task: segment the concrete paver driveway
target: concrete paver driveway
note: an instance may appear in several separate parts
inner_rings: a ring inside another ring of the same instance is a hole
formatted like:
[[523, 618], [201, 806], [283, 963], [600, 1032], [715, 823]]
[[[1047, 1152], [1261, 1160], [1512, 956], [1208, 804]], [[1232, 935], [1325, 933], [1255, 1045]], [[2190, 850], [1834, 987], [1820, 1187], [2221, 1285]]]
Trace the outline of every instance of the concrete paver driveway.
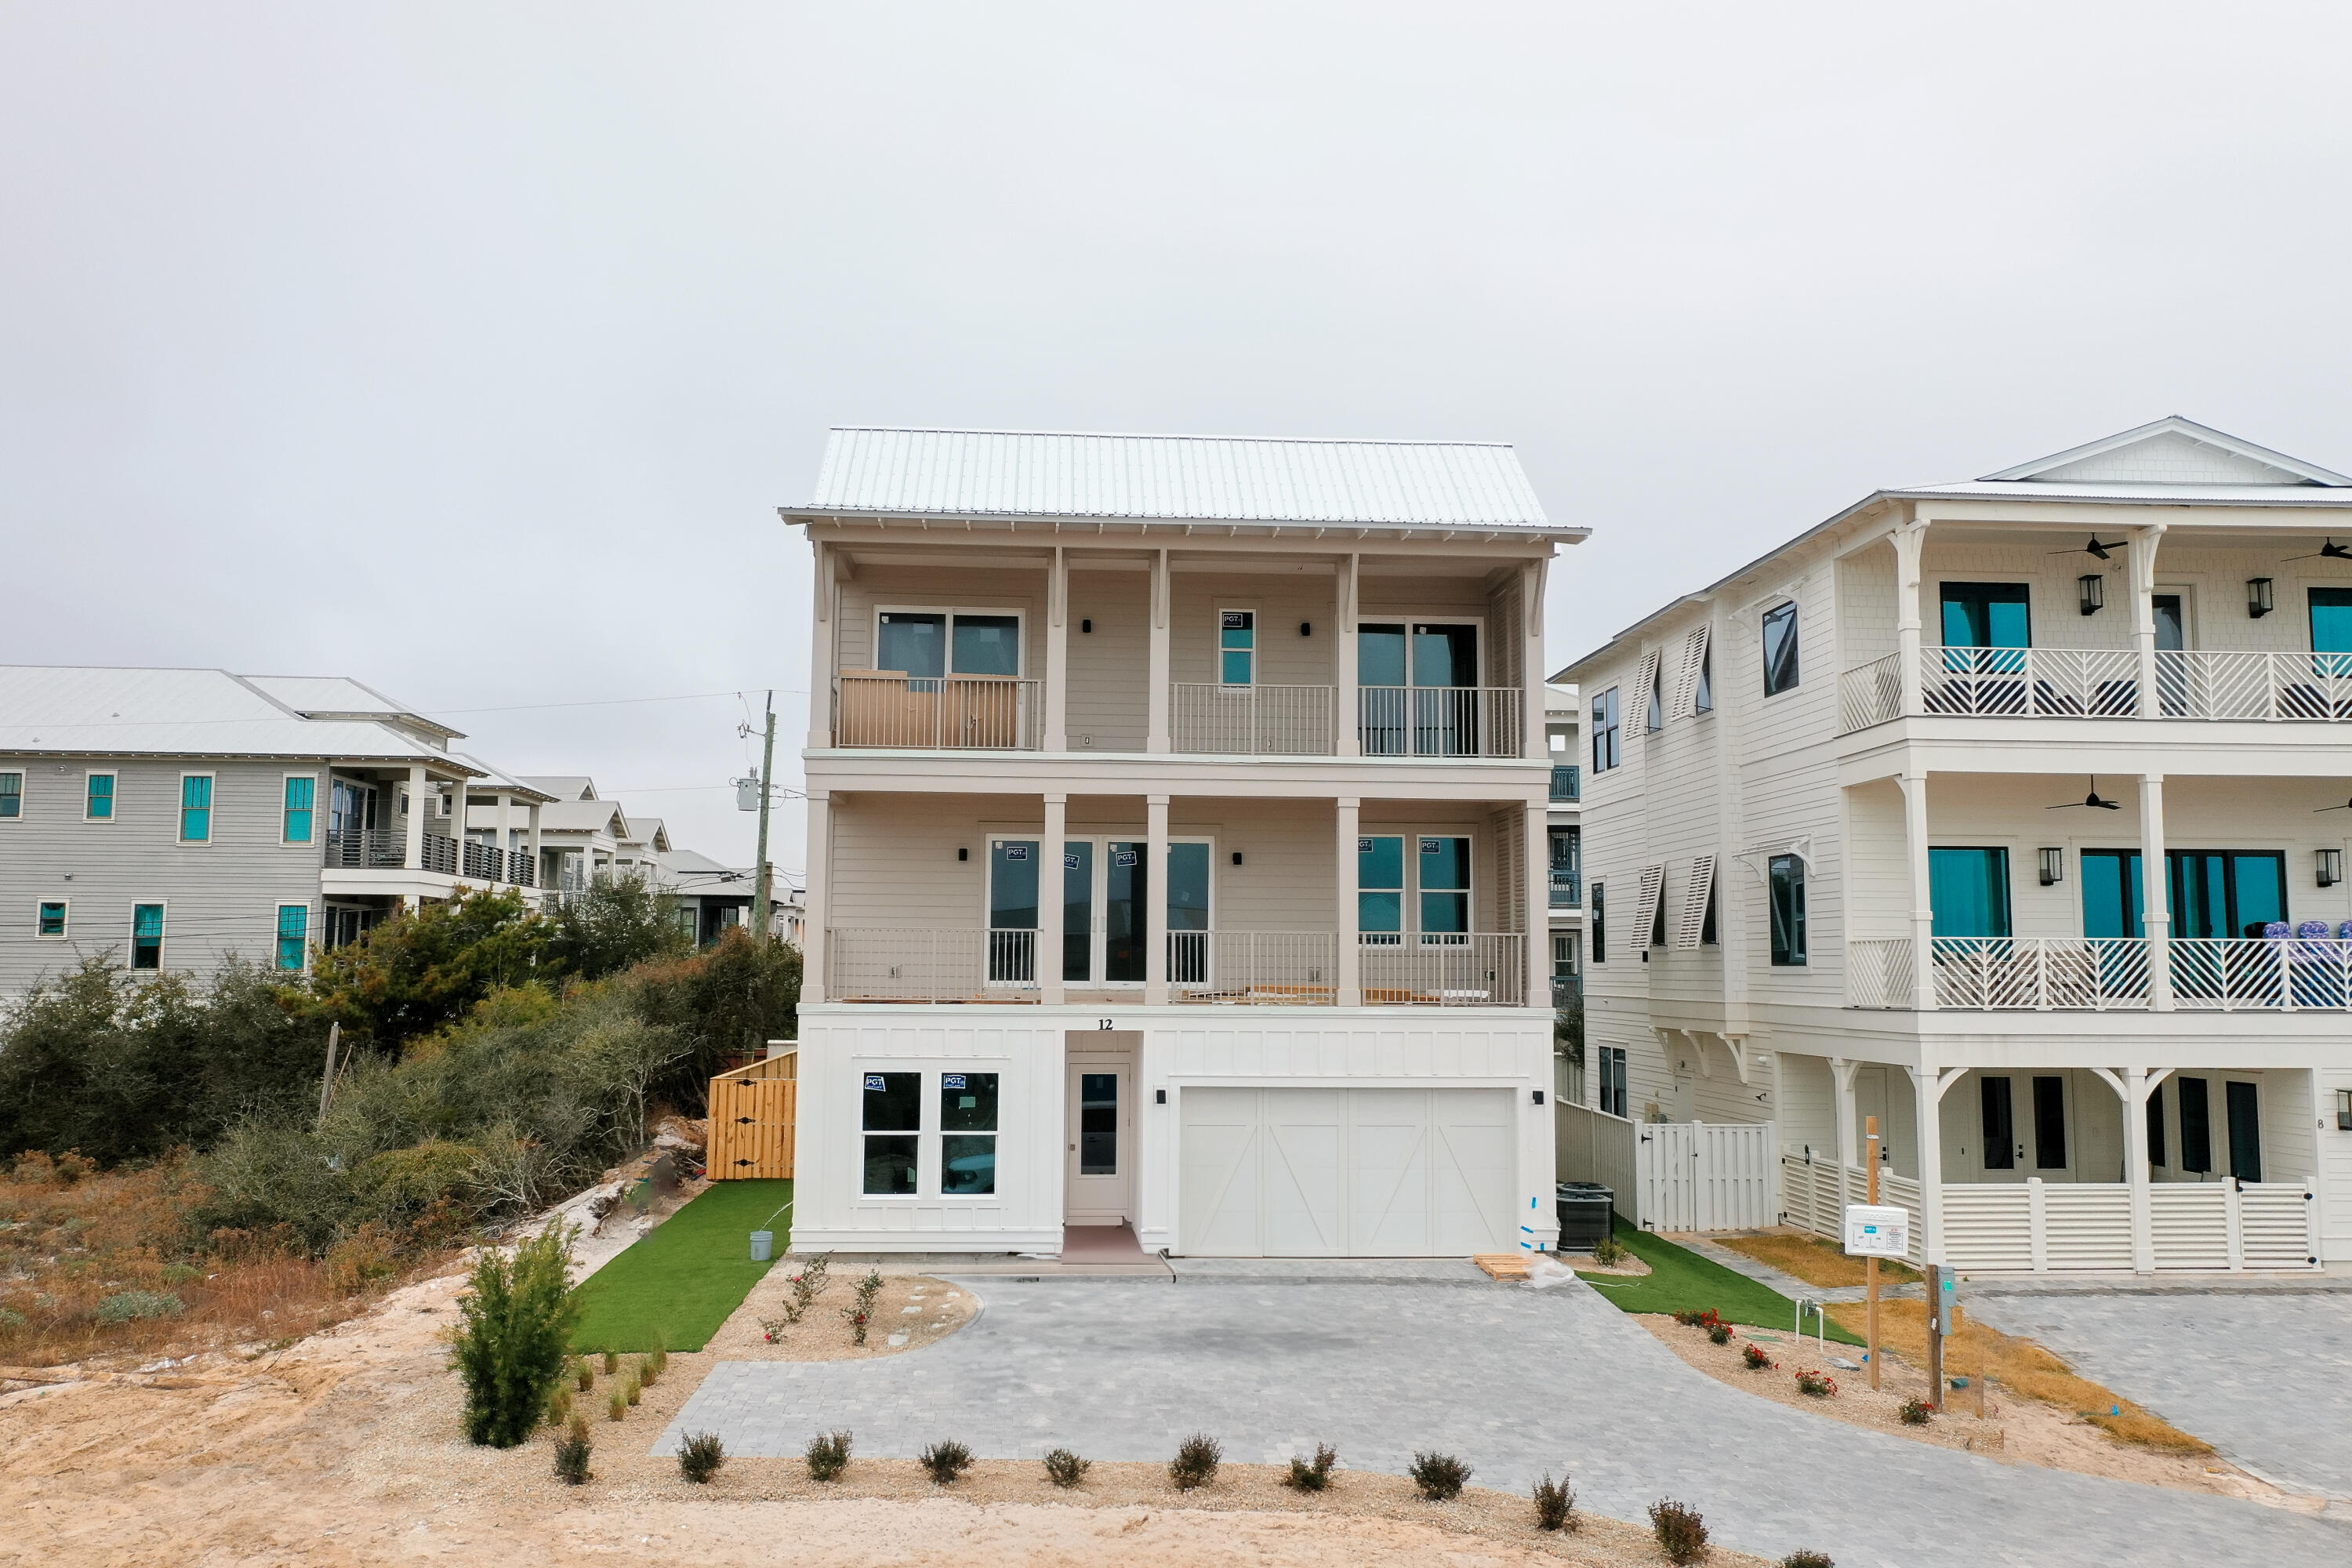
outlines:
[[2090, 1376], [2210, 1442], [2233, 1461], [2284, 1486], [2352, 1500], [2352, 1293], [2074, 1294], [1989, 1296], [1978, 1306], [1987, 1321], [2010, 1332], [2030, 1334]]
[[962, 1332], [919, 1352], [864, 1363], [727, 1363], [716, 1367], [659, 1443], [667, 1451], [683, 1430], [717, 1430], [733, 1453], [792, 1457], [821, 1430], [850, 1429], [862, 1455], [910, 1458], [934, 1439], [959, 1438], [985, 1458], [1028, 1458], [1062, 1445], [1100, 1460], [1164, 1460], [1185, 1433], [1207, 1430], [1235, 1461], [1273, 1461], [1330, 1441], [1348, 1466], [1402, 1473], [1416, 1447], [1455, 1452], [1475, 1468], [1477, 1483], [1524, 1492], [1541, 1471], [1567, 1469], [1593, 1510], [1636, 1521], [1657, 1497], [1674, 1495], [1703, 1510], [1722, 1542], [1777, 1557], [1799, 1546], [1821, 1547], [1843, 1564], [2084, 1564], [2341, 1563], [2352, 1556], [2352, 1530], [2256, 1504], [1995, 1462], [1822, 1419], [1730, 1389], [1688, 1368], [1638, 1325], [1580, 1284], [1543, 1291], [1488, 1285], [1015, 1280], [961, 1280], [982, 1298], [983, 1313]]

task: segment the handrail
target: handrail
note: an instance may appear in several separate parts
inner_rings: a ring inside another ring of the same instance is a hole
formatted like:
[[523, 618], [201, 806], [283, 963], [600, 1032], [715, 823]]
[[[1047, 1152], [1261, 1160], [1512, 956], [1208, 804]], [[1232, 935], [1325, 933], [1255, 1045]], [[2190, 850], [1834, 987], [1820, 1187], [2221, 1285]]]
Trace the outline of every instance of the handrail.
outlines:
[[1326, 685], [1272, 685], [1180, 682], [1171, 684], [1171, 748], [1178, 753], [1330, 755], [1337, 750], [1333, 721], [1335, 688]]
[[[2145, 937], [1937, 937], [1931, 940], [1930, 1006], [1948, 1010], [2147, 1010], [2153, 1005], [2150, 974], [2154, 944]], [[2167, 943], [2168, 990], [2176, 1009], [2203, 1011], [2352, 1011], [2352, 938], [2294, 935], [2248, 938], [2173, 938]], [[1915, 1005], [1910, 939], [1873, 938], [1847, 942], [1847, 1006], [1905, 1009]]]
[[1359, 735], [1361, 752], [1368, 756], [1449, 756], [1519, 757], [1525, 707], [1519, 688], [1364, 686], [1359, 689]]

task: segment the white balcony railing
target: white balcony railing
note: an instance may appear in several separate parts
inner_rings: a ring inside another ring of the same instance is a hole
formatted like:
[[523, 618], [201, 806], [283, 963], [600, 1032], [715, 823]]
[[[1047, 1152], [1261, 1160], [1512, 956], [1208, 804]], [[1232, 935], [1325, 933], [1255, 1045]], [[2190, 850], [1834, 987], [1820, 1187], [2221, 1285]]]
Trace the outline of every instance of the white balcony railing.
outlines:
[[2157, 655], [2157, 694], [2161, 716], [2206, 720], [2335, 721], [2352, 719], [2352, 655], [2323, 653], [2269, 653], [2160, 649]]
[[2184, 938], [2170, 942], [2172, 987], [2176, 1007], [2200, 1010], [2352, 1009], [2352, 942], [2338, 938], [2286, 936], [2224, 939]]
[[[2132, 649], [1936, 647], [1920, 650], [1920, 703], [1926, 714], [1980, 717], [2131, 719], [2144, 717], [2205, 721], [2352, 721], [2352, 653], [2157, 650], [2153, 711], [2143, 713], [2139, 655]], [[1899, 716], [1901, 707], [1900, 655], [1888, 655], [1840, 674], [1840, 728], [1846, 733]]]
[[827, 934], [827, 996], [835, 1000], [939, 1003], [1034, 1000], [1036, 988], [1037, 931], [1016, 930], [891, 928], [829, 928]]
[[1915, 1004], [1915, 970], [1912, 942], [1907, 938], [1855, 940], [1846, 943], [1846, 973], [1847, 1005], [1853, 1007], [1910, 1009]]
[[1520, 755], [1524, 702], [1518, 688], [1486, 687], [1399, 687], [1368, 686], [1359, 689], [1360, 748], [1366, 756], [1449, 756], [1514, 757]]
[[2084, 718], [2131, 718], [2137, 713], [2138, 655], [2130, 649], [1930, 647], [1921, 649], [1921, 701], [1927, 713], [1994, 717]]
[[2148, 944], [2144, 939], [2066, 937], [2040, 939], [1994, 938], [1936, 938], [1932, 943], [1933, 997], [1937, 1007], [1967, 1010], [2045, 1009], [2146, 1009], [2148, 1005]]
[[1171, 746], [1179, 753], [1330, 755], [1336, 749], [1333, 718], [1335, 689], [1326, 685], [1224, 685], [1210, 683], [1173, 683], [1171, 688]]
[[1849, 732], [1897, 717], [1901, 709], [1901, 656], [1898, 652], [1842, 672], [1839, 688], [1841, 732]]
[[1526, 1004], [1526, 938], [1517, 933], [1468, 933], [1444, 940], [1407, 934], [1391, 943], [1365, 941], [1359, 956], [1363, 1000], [1367, 1005], [1515, 1006]]
[[1332, 932], [1215, 931], [1168, 932], [1168, 970], [1172, 996], [1180, 1002], [1274, 1005], [1331, 1005], [1337, 1001], [1337, 940]]
[[[2152, 1005], [2150, 943], [2146, 938], [1942, 938], [1932, 942], [1931, 1006], [1957, 1010], [2147, 1010]], [[2324, 935], [2225, 939], [2179, 938], [2169, 942], [2168, 980], [2172, 1004], [2178, 1010], [2352, 1010], [2352, 940]], [[1914, 1005], [1912, 947], [1906, 939], [1868, 939], [1847, 943], [1847, 998], [1850, 1007], [1908, 1009]]]
[[1003, 677], [950, 677], [928, 679], [885, 672], [845, 673], [835, 679], [833, 727], [835, 745], [845, 748], [1037, 750], [1042, 744], [1043, 708], [1041, 681]]

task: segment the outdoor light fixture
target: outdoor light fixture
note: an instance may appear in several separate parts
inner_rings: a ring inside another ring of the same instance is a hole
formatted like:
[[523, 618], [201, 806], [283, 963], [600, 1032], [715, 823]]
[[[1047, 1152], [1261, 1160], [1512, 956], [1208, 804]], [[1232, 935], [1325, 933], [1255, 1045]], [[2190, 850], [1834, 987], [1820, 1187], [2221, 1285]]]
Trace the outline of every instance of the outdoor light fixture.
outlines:
[[1092, 630], [1092, 623], [1090, 618], [1081, 618], [1081, 634], [1090, 634]]
[[1244, 864], [1244, 858], [1243, 852], [1236, 850], [1232, 852], [1231, 862], [1234, 866], [1239, 867]]
[[2086, 574], [2078, 578], [2080, 613], [2086, 616], [2095, 614], [2104, 606], [2104, 575], [2100, 574]]
[[1301, 637], [1311, 637], [1311, 622], [1302, 621], [1299, 629]]
[[2320, 848], [2316, 853], [2317, 863], [2316, 871], [2317, 885], [2322, 888], [2333, 887], [2343, 880], [2343, 860], [2341, 848]]
[[2063, 881], [2063, 850], [2060, 847], [2042, 847], [2039, 852], [2040, 885], [2046, 887], [2056, 885]]
[[969, 858], [969, 851], [968, 847], [958, 847], [957, 857], [959, 862], [967, 862]]
[[2352, 1131], [2352, 1089], [2338, 1090], [2338, 1129], [2342, 1131]]
[[2273, 609], [2273, 579], [2266, 577], [2253, 577], [2247, 580], [2248, 598], [2248, 612], [2251, 618], [2260, 619]]

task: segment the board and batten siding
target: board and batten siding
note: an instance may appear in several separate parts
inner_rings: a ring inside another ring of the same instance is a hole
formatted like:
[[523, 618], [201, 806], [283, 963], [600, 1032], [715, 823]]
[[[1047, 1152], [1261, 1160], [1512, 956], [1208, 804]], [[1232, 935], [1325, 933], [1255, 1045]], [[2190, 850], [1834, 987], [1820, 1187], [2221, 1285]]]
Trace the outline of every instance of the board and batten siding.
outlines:
[[[0, 824], [0, 994], [17, 994], [102, 952], [128, 969], [134, 904], [166, 905], [162, 971], [208, 976], [230, 955], [266, 964], [274, 962], [278, 905], [304, 903], [313, 941], [320, 934], [321, 866], [327, 816], [326, 763], [36, 757], [0, 759], [0, 770], [25, 773], [24, 813]], [[185, 845], [179, 840], [181, 779], [193, 772], [215, 775], [209, 842]], [[318, 777], [311, 843], [281, 843], [284, 779], [290, 773]], [[86, 777], [92, 771], [117, 774], [113, 816], [100, 821], [84, 820]], [[37, 904], [57, 898], [68, 900], [68, 934], [62, 941], [37, 937]]]

